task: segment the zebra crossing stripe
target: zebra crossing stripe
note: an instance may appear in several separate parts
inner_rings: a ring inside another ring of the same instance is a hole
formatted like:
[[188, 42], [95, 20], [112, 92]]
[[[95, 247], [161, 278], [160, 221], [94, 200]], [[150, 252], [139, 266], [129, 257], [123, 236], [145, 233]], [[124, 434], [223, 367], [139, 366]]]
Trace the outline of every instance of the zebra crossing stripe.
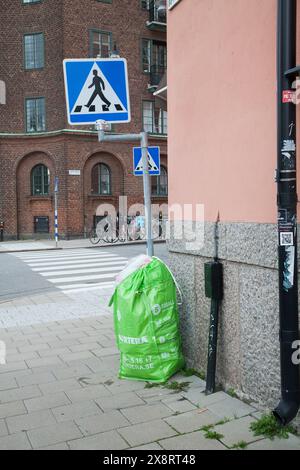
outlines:
[[[98, 259], [100, 260], [105, 258], [105, 256], [101, 255], [96, 255], [90, 254], [92, 255], [86, 255], [74, 256], [76, 255], [59, 257], [47, 258], [41, 258], [37, 259], [37, 258], [32, 259], [32, 258], [22, 261], [29, 262], [35, 262], [39, 261], [42, 262], [47, 262], [47, 260], [54, 261], [58, 261], [79, 259]], [[116, 257], [116, 255], [110, 255], [110, 257]], [[108, 256], [107, 254], [106, 258]]]
[[118, 262], [123, 262], [127, 261], [127, 258], [123, 257], [108, 257], [100, 260], [94, 259], [94, 258], [89, 260], [83, 259], [76, 260], [76, 259], [69, 261], [50, 262], [32, 263], [28, 263], [28, 265], [32, 268], [41, 268], [49, 266], [49, 267], [54, 266], [58, 266], [58, 267], [62, 266], [75, 265], [86, 265], [97, 264], [98, 266], [103, 265], [107, 263], [112, 263], [116, 264]]
[[58, 284], [64, 282], [73, 282], [91, 280], [98, 279], [115, 278], [116, 274], [112, 274], [108, 273], [107, 274], [89, 275], [85, 276], [69, 277], [63, 277], [53, 279], [49, 279], [49, 282], [56, 284]]
[[54, 276], [61, 276], [73, 274], [79, 274], [103, 272], [108, 271], [110, 272], [115, 271], [119, 271], [123, 269], [124, 265], [119, 265], [117, 266], [100, 268], [98, 267], [87, 269], [80, 269], [70, 270], [64, 271], [66, 270], [53, 271], [41, 272], [40, 274], [45, 277]]
[[58, 265], [53, 266], [49, 266], [36, 268], [32, 268], [32, 271], [36, 272], [53, 271], [57, 270], [58, 268], [59, 267], [64, 268], [68, 270], [70, 269], [96, 267], [94, 268], [108, 266], [121, 265], [122, 263], [123, 267], [127, 262], [126, 261], [122, 262], [118, 261], [112, 261], [101, 263], [99, 266], [99, 263], [76, 264], [67, 265], [67, 267], [64, 263], [62, 266], [56, 266]]

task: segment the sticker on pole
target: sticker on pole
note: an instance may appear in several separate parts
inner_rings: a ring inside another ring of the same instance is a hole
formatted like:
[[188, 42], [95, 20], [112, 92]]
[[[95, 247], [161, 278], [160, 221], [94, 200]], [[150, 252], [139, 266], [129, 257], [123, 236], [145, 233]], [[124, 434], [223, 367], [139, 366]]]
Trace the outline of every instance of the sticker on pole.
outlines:
[[293, 232], [283, 232], [281, 233], [280, 234], [280, 246], [293, 246], [294, 244], [294, 237]]
[[128, 84], [127, 63], [125, 59], [70, 59], [64, 60], [64, 74], [68, 122], [72, 125], [78, 125], [93, 124], [98, 120], [103, 120], [109, 123], [125, 123], [131, 121]]
[[[148, 147], [148, 164], [149, 174], [153, 176], [156, 175], [160, 175], [160, 147]], [[134, 176], [142, 176], [143, 174], [142, 148], [140, 147], [133, 148], [134, 171]]]
[[294, 91], [290, 90], [284, 90], [282, 94], [282, 102], [285, 103], [294, 103], [295, 93]]

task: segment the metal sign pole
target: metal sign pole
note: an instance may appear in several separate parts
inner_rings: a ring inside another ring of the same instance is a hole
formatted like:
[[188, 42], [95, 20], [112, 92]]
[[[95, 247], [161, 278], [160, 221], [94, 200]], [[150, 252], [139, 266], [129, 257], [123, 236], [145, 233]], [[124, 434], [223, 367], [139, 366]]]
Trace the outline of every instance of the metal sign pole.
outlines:
[[147, 254], [152, 257], [154, 254], [154, 248], [152, 236], [152, 225], [151, 202], [151, 193], [149, 169], [148, 160], [148, 136], [147, 132], [142, 132], [138, 134], [105, 134], [106, 126], [105, 121], [99, 120], [96, 123], [96, 127], [98, 131], [98, 138], [99, 142], [117, 142], [140, 141], [142, 150], [143, 172], [144, 197], [145, 211], [146, 227], [147, 241]]
[[144, 193], [145, 215], [146, 228], [147, 246], [147, 253], [151, 258], [154, 254], [154, 249], [152, 235], [152, 222], [151, 199], [151, 190], [149, 170], [148, 159], [148, 136], [147, 132], [142, 132], [141, 135], [142, 160], [143, 166], [143, 183]]
[[55, 209], [54, 213], [55, 229], [55, 245], [57, 249], [58, 247], [58, 207], [58, 179], [56, 176], [55, 181], [55, 188], [54, 195]]

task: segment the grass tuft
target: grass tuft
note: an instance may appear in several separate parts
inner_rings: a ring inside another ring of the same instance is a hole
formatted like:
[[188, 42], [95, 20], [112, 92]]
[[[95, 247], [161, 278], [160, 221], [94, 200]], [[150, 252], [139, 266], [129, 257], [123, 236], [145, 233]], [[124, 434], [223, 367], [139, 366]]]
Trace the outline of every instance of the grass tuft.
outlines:
[[289, 425], [284, 427], [278, 423], [276, 419], [273, 414], [264, 414], [260, 419], [250, 424], [250, 428], [254, 434], [254, 436], [263, 436], [272, 440], [276, 437], [283, 439], [288, 439], [290, 434], [296, 434], [297, 432], [293, 426]]
[[243, 441], [240, 441], [238, 442], [231, 447], [233, 449], [244, 449], [248, 446], [247, 442]]
[[195, 371], [197, 370], [190, 368], [186, 368], [188, 369], [183, 369], [179, 372], [183, 373], [181, 374], [187, 377], [193, 376], [197, 376], [199, 378], [203, 380], [205, 380], [205, 373], [201, 371]]
[[205, 434], [205, 438], [208, 439], [215, 440], [219, 440], [223, 438], [224, 436], [222, 434], [215, 432], [217, 431], [208, 430]]

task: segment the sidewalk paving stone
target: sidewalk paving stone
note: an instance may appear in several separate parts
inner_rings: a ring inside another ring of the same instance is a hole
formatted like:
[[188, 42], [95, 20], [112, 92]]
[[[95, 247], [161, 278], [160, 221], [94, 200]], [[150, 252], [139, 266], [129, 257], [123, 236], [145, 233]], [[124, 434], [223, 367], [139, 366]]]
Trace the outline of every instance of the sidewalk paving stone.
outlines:
[[104, 412], [111, 410], [125, 409], [126, 408], [135, 407], [138, 405], [143, 405], [146, 403], [139, 397], [138, 397], [136, 393], [132, 392], [126, 392], [120, 394], [111, 396], [109, 397], [105, 397], [99, 398], [95, 400], [96, 402]]
[[56, 407], [65, 405], [70, 404], [70, 400], [68, 398], [65, 393], [61, 392], [60, 393], [50, 394], [52, 395], [43, 396], [36, 398], [29, 399], [24, 402], [28, 412], [36, 411], [46, 409], [50, 409]]
[[44, 357], [59, 356], [61, 359], [63, 355], [66, 355], [71, 353], [70, 349], [67, 347], [60, 347], [62, 348], [57, 348], [41, 350], [38, 351], [40, 357]]
[[23, 400], [31, 398], [33, 398], [41, 396], [41, 392], [38, 386], [34, 385], [32, 386], [28, 386], [19, 388], [15, 388], [7, 390], [1, 391], [0, 394], [0, 403], [2, 404], [11, 402], [15, 402], [19, 400]]
[[200, 408], [206, 408], [207, 406], [212, 404], [216, 402], [219, 402], [230, 397], [224, 392], [217, 392], [213, 394], [209, 395], [206, 395], [199, 390], [197, 389], [193, 389], [186, 392], [182, 392], [182, 395], [186, 398], [192, 403]]
[[28, 360], [26, 362], [29, 368], [46, 367], [53, 365], [59, 364], [63, 364], [63, 362], [59, 357], [55, 356], [51, 357], [48, 357], [36, 359]]
[[292, 435], [287, 439], [281, 439], [275, 438], [274, 440], [266, 439], [261, 440], [248, 445], [246, 450], [300, 450], [300, 441], [299, 437], [296, 437]]
[[148, 422], [159, 419], [164, 418], [170, 416], [175, 413], [167, 407], [161, 403], [151, 405], [142, 405], [129, 408], [122, 410], [123, 415], [133, 424], [143, 423], [144, 422]]
[[226, 450], [226, 447], [224, 446], [217, 440], [206, 439], [201, 431], [191, 433], [177, 436], [172, 438], [158, 441], [159, 443], [164, 449], [169, 450]]
[[16, 434], [10, 435], [0, 438], [0, 450], [31, 450], [32, 448], [27, 436], [25, 432], [21, 432]]
[[96, 403], [92, 401], [83, 401], [85, 402], [80, 402], [52, 409], [52, 412], [57, 422], [69, 421], [86, 417], [91, 416], [95, 416], [103, 414], [102, 410], [98, 407]]
[[81, 389], [80, 383], [76, 380], [74, 378], [70, 378], [70, 379], [59, 380], [40, 385], [39, 387], [44, 395], [50, 394], [67, 391], [77, 389]]
[[228, 396], [226, 399], [221, 401], [210, 404], [207, 407], [210, 411], [220, 416], [220, 418], [240, 418], [249, 414], [255, 411], [255, 409], [239, 400]]
[[40, 385], [52, 382], [54, 382], [57, 380], [53, 373], [49, 372], [45, 372], [41, 373], [36, 373], [19, 377], [16, 380], [20, 388], [21, 387], [32, 385]]
[[196, 406], [191, 403], [184, 397], [178, 396], [180, 397], [171, 396], [167, 398], [162, 400], [162, 403], [169, 407], [173, 412], [182, 413], [183, 413], [197, 409]]
[[0, 377], [0, 391], [2, 391], [14, 388], [18, 386], [16, 379], [12, 377], [5, 378], [1, 376]]
[[172, 436], [177, 435], [177, 432], [168, 425], [165, 421], [161, 420], [157, 420], [149, 422], [133, 425], [128, 427], [122, 428], [118, 430], [119, 434], [133, 447], [148, 443]]
[[35, 449], [42, 447], [48, 446], [62, 442], [78, 438], [82, 436], [81, 432], [75, 424], [71, 422], [66, 422], [42, 427], [32, 430], [27, 433], [29, 439], [32, 445]]
[[22, 431], [26, 431], [37, 428], [41, 427], [41, 423], [44, 426], [56, 424], [54, 417], [49, 410], [42, 410], [40, 411], [34, 412], [22, 415], [7, 418], [6, 422], [9, 430], [9, 433], [12, 434]]
[[75, 419], [75, 421], [82, 433], [86, 436], [96, 434], [103, 432], [112, 430], [117, 429], [128, 426], [130, 423], [123, 415], [123, 414], [116, 410], [111, 411], [90, 417]]
[[105, 386], [101, 385], [94, 385], [96, 386], [91, 386], [78, 388], [75, 390], [70, 390], [66, 391], [66, 394], [69, 398], [72, 403], [80, 402], [81, 401], [92, 400], [105, 396], [109, 396], [111, 395], [109, 391]]
[[68, 444], [71, 450], [122, 450], [128, 448], [129, 446], [125, 440], [115, 431], [111, 431], [98, 434], [93, 436], [75, 440], [68, 442]]
[[6, 360], [7, 364], [14, 363], [20, 360], [21, 359], [25, 361], [28, 360], [32, 359], [36, 359], [40, 358], [40, 357], [37, 352], [33, 351], [25, 353], [24, 352], [21, 356], [20, 353], [11, 354], [8, 352], [7, 351]]
[[70, 378], [77, 378], [91, 374], [91, 370], [84, 364], [78, 363], [80, 364], [70, 364], [72, 365], [64, 364], [63, 366], [59, 367], [55, 367], [51, 369], [51, 373], [55, 375], [55, 377], [59, 380]]
[[231, 447], [241, 441], [249, 443], [262, 439], [261, 437], [255, 437], [253, 433], [250, 429], [250, 424], [256, 420], [250, 417], [251, 416], [247, 416], [240, 419], [234, 419], [222, 425], [216, 426], [215, 431], [223, 435], [224, 437], [220, 439], [226, 446]]
[[203, 426], [215, 423], [219, 421], [219, 416], [207, 410], [199, 410], [197, 409], [192, 411], [169, 417], [165, 419], [166, 422], [180, 433], [186, 433], [198, 430]]

